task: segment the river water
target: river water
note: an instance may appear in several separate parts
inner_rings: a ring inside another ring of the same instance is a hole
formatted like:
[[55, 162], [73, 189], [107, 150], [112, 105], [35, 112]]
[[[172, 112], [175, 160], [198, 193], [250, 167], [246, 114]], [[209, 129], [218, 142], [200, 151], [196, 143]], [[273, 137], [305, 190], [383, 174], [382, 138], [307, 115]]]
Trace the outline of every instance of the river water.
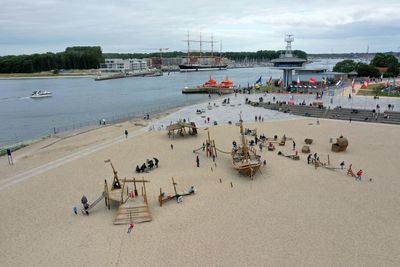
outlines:
[[[277, 79], [282, 75], [282, 71], [263, 67], [257, 68], [230, 69], [223, 71], [182, 73], [176, 72], [157, 77], [141, 77], [118, 79], [102, 81], [96, 81], [92, 78], [25, 79], [5, 80], [0, 80], [0, 146], [38, 138], [53, 132], [73, 129], [96, 124], [103, 118], [109, 121], [130, 117], [141, 116], [147, 113], [160, 112], [172, 108], [196, 103], [207, 99], [208, 95], [183, 95], [180, 90], [186, 86], [195, 86], [204, 83], [210, 74], [219, 82], [227, 76], [237, 85], [244, 87], [252, 84], [262, 75], [264, 83], [270, 76]], [[54, 92], [52, 97], [41, 99], [33, 99], [29, 97], [34, 90], [44, 90]]]

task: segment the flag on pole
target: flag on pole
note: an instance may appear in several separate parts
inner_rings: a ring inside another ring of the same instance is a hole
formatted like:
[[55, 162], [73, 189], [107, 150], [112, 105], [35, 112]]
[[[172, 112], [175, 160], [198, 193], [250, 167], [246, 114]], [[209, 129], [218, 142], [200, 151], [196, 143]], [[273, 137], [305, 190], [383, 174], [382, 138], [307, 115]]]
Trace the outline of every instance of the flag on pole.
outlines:
[[258, 84], [261, 84], [262, 82], [262, 76], [258, 77], [260, 78], [254, 83]]
[[352, 89], [356, 88], [355, 87], [355, 78], [353, 78], [351, 85]]
[[314, 77], [310, 77], [309, 79], [309, 83], [313, 85], [317, 82], [316, 81]]
[[384, 87], [388, 87], [389, 85], [389, 79], [387, 79], [384, 83]]
[[300, 85], [300, 79], [298, 74], [297, 81], [297, 85]]
[[277, 84], [279, 87], [283, 84], [282, 83], [281, 77], [280, 77], [277, 83]]
[[268, 81], [268, 84], [271, 85], [273, 81], [272, 82], [272, 77], [271, 75]]
[[343, 84], [342, 79], [340, 79], [336, 84], [337, 87], [341, 87]]
[[322, 82], [323, 80], [323, 85], [326, 86], [327, 82], [327, 78], [323, 78]]
[[366, 89], [368, 85], [368, 81], [367, 80], [365, 81], [364, 82], [361, 86], [361, 89]]

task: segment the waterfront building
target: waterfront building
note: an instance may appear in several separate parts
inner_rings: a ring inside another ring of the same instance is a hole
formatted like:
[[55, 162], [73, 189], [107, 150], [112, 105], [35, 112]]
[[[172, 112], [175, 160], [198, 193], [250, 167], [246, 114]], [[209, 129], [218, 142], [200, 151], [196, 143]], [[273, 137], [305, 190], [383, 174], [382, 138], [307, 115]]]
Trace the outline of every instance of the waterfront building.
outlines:
[[114, 73], [133, 72], [143, 70], [147, 70], [148, 68], [147, 61], [143, 59], [127, 59], [116, 58], [112, 59], [105, 59], [105, 63], [101, 64], [99, 69], [101, 72]]

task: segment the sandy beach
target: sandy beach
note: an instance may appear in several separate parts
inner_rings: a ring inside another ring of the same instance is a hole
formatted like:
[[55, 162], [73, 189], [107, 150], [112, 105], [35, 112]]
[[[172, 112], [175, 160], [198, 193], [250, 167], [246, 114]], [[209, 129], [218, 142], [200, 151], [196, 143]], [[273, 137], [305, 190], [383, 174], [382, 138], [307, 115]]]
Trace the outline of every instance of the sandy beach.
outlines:
[[[400, 200], [397, 192], [400, 187], [398, 159], [400, 126], [347, 122], [321, 119], [318, 126], [314, 120], [242, 105], [234, 102], [234, 106], [220, 106], [204, 114], [219, 122], [217, 126], [204, 123], [204, 119], [192, 113], [198, 106], [185, 108], [143, 126], [137, 125], [137, 121], [127, 121], [66, 138], [58, 139], [49, 138], [35, 143], [14, 153], [14, 166], [8, 166], [7, 158], [2, 157], [0, 163], [0, 215], [2, 219], [0, 229], [0, 258], [3, 266], [157, 266], [169, 264], [190, 266], [400, 266]], [[307, 165], [305, 153], [300, 155], [300, 162], [276, 155], [278, 150], [293, 154], [291, 141], [273, 152], [264, 149], [260, 153], [267, 163], [252, 180], [239, 174], [233, 169], [230, 155], [219, 153], [215, 164], [203, 152], [193, 153], [206, 139], [208, 129], [218, 148], [229, 152], [233, 140], [239, 141], [239, 128], [233, 124], [238, 121], [240, 110], [245, 122], [244, 126], [270, 137], [274, 135], [293, 137], [300, 152], [305, 138], [312, 138], [311, 153], [319, 153], [321, 161], [326, 161], [329, 153], [332, 165], [338, 166], [341, 161], [353, 165], [354, 170], [362, 169], [364, 173], [361, 183], [346, 174], [346, 170], [330, 170]], [[93, 202], [102, 192], [105, 178], [111, 184], [113, 173], [106, 159], [111, 159], [121, 178], [148, 178], [147, 192], [152, 221], [136, 225], [131, 234], [127, 234], [128, 225], [112, 225], [118, 208], [115, 204], [108, 210], [102, 201], [87, 216], [72, 214], [73, 206], [80, 208], [80, 198], [85, 195]], [[171, 120], [189, 117], [202, 125], [197, 136], [169, 138], [164, 128]], [[167, 192], [173, 192], [171, 176], [177, 181], [178, 192], [195, 185], [197, 194], [184, 197], [182, 204], [171, 201], [159, 208], [158, 199], [160, 187]], [[160, 159], [159, 168], [148, 173], [136, 174], [135, 167], [151, 157]], [[344, 135], [349, 141], [347, 152], [331, 153], [329, 140]], [[264, 116], [265, 122], [254, 122], [254, 115]], [[200, 160], [200, 167], [196, 168], [196, 154]], [[126, 128], [129, 132], [128, 139], [122, 134]], [[228, 125], [227, 120], [232, 120], [233, 125]]]

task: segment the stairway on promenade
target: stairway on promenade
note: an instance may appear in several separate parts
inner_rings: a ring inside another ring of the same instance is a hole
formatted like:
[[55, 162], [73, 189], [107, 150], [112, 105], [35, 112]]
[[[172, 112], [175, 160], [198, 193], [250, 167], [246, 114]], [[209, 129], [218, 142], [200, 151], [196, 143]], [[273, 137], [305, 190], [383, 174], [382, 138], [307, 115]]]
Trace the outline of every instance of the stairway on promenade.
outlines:
[[284, 104], [270, 103], [268, 102], [266, 103], [248, 102], [249, 105], [256, 106], [291, 114], [301, 116], [320, 118], [336, 119], [343, 120], [347, 120], [369, 122], [391, 124], [400, 124], [400, 112], [390, 111], [386, 111], [378, 113], [372, 111], [374, 110], [362, 109], [340, 108], [328, 109], [325, 107], [320, 107], [305, 105]]

